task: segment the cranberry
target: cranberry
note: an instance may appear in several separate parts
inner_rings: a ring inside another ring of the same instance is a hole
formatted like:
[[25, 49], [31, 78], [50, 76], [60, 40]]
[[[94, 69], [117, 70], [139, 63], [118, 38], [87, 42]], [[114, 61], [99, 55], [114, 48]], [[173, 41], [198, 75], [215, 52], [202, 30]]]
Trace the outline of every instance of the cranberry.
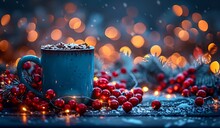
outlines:
[[19, 95], [19, 88], [17, 87], [12, 87], [11, 89], [11, 93], [15, 96]]
[[3, 109], [3, 105], [4, 104], [0, 103], [0, 111], [4, 110]]
[[112, 74], [113, 77], [118, 77], [118, 73], [115, 71], [113, 71]]
[[95, 87], [94, 89], [93, 87], [93, 92], [92, 93], [94, 98], [99, 98], [101, 96], [102, 92], [102, 91], [99, 87]]
[[[128, 101], [127, 100], [126, 96], [121, 95], [121, 96], [118, 97], [118, 101], [121, 106], [124, 102]], [[136, 95], [137, 95], [137, 94], [136, 93]]]
[[157, 76], [157, 79], [159, 82], [164, 80], [165, 77], [163, 73], [159, 73]]
[[112, 95], [116, 97], [116, 98], [120, 96], [121, 94], [120, 90], [116, 89], [115, 88], [112, 92]]
[[153, 102], [152, 100], [151, 106], [154, 110], [158, 110], [161, 106], [161, 105], [160, 101], [156, 100], [154, 100]]
[[142, 88], [138, 87], [136, 88], [134, 88], [133, 91], [134, 94], [138, 94], [138, 93], [142, 95], [143, 95], [143, 93]]
[[25, 85], [21, 83], [21, 84], [18, 85], [20, 95], [21, 94], [23, 94], [26, 90], [26, 86]]
[[195, 68], [191, 67], [186, 71], [190, 74], [196, 73], [194, 72], [196, 71]]
[[115, 89], [115, 87], [112, 83], [108, 83], [107, 85], [107, 89], [111, 92]]
[[109, 82], [106, 78], [99, 78], [98, 81], [98, 85], [101, 89], [105, 89], [107, 85]]
[[63, 108], [64, 112], [66, 110], [71, 110], [72, 109], [70, 105], [69, 104], [65, 104]]
[[73, 100], [69, 100], [68, 104], [70, 105], [71, 109], [75, 110], [74, 109], [76, 108], [77, 102], [76, 101], [72, 99]]
[[109, 103], [109, 107], [112, 109], [117, 109], [119, 105], [119, 102], [118, 101], [113, 99], [113, 101], [112, 99]]
[[187, 71], [183, 71], [183, 74], [186, 78], [188, 76], [188, 72]]
[[32, 104], [32, 100], [31, 99], [27, 97], [26, 99], [25, 97], [24, 103], [28, 106], [30, 106]]
[[201, 97], [205, 98], [206, 96], [206, 92], [205, 91], [200, 89], [200, 91], [199, 89], [196, 95], [197, 97]]
[[105, 89], [104, 89], [101, 94], [101, 99], [104, 101], [106, 101], [109, 97], [111, 94], [109, 90]]
[[28, 70], [31, 68], [31, 63], [29, 62], [25, 62], [23, 65], [23, 69]]
[[48, 110], [49, 106], [49, 103], [45, 101], [41, 101], [39, 104], [40, 106], [39, 105], [39, 110], [43, 111]]
[[172, 92], [173, 94], [173, 88], [171, 86], [166, 89], [167, 93], [171, 94]]
[[166, 82], [162, 81], [161, 80], [160, 85], [163, 89], [164, 88], [167, 86]]
[[35, 96], [35, 94], [31, 91], [30, 90], [27, 94], [27, 97], [31, 99], [33, 99]]
[[138, 98], [140, 104], [142, 101], [142, 95], [138, 93], [134, 95], [134, 96]]
[[180, 84], [178, 84], [178, 83], [174, 85], [173, 88], [174, 91], [177, 92], [179, 91], [181, 87]]
[[184, 89], [182, 92], [182, 96], [187, 97], [189, 97], [190, 93], [188, 89]]
[[176, 80], [178, 83], [182, 83], [185, 79], [185, 76], [184, 75], [180, 73], [180, 74], [177, 75]]
[[56, 99], [54, 103], [55, 105], [56, 106], [62, 108], [64, 106], [65, 102], [63, 99], [57, 98], [59, 99]]
[[56, 95], [53, 89], [48, 89], [46, 92], [45, 96], [47, 99], [51, 99], [55, 97]]
[[125, 95], [128, 100], [132, 97], [133, 97], [133, 93], [130, 91], [126, 92], [125, 91]]
[[1, 93], [0, 95], [0, 103], [4, 102], [3, 101], [3, 97]]
[[128, 71], [124, 68], [121, 68], [121, 72], [122, 74], [126, 74], [127, 72]]
[[115, 96], [111, 95], [108, 99], [108, 103], [112, 100], [117, 100], [117, 98]]
[[95, 110], [100, 110], [102, 107], [102, 102], [101, 104], [100, 100], [97, 99], [93, 101], [92, 106]]
[[194, 80], [191, 78], [187, 78], [187, 80], [191, 86], [192, 85], [194, 84]]
[[212, 96], [212, 94], [213, 96], [215, 91], [214, 88], [208, 88], [208, 94]]
[[125, 89], [126, 88], [126, 84], [124, 83], [116, 83], [115, 85], [116, 89], [124, 88]]
[[187, 80], [186, 79], [183, 83], [183, 87], [186, 88], [188, 88], [190, 85], [189, 81]]
[[127, 113], [131, 111], [133, 106], [130, 102], [126, 101], [127, 102], [124, 102], [122, 106], [123, 110]]
[[196, 105], [198, 106], [202, 106], [204, 103], [204, 99], [201, 97], [196, 97], [195, 102]]
[[200, 88], [200, 89], [205, 91], [206, 93], [208, 90], [208, 89], [206, 85], [202, 85]]
[[198, 92], [198, 86], [195, 85], [191, 87], [191, 91], [194, 95], [195, 94]]
[[37, 82], [41, 81], [41, 76], [38, 74], [34, 74], [33, 80], [35, 81], [33, 82]]
[[32, 100], [32, 102], [37, 104], [38, 103], [40, 102], [40, 98], [38, 97], [34, 97]]
[[133, 106], [137, 106], [139, 102], [138, 98], [136, 97], [131, 97], [129, 100], [130, 104], [131, 102]]
[[138, 69], [137, 68], [133, 68], [132, 71], [133, 73], [137, 73], [138, 71]]
[[175, 82], [176, 82], [174, 78], [170, 78], [169, 81], [170, 84], [175, 84]]
[[85, 104], [81, 103], [77, 105], [76, 108], [76, 112], [80, 114], [81, 115], [82, 115], [86, 112], [87, 108], [87, 106]]
[[19, 103], [19, 101], [16, 96], [12, 96], [10, 100], [12, 102], [10, 103], [17, 104]]

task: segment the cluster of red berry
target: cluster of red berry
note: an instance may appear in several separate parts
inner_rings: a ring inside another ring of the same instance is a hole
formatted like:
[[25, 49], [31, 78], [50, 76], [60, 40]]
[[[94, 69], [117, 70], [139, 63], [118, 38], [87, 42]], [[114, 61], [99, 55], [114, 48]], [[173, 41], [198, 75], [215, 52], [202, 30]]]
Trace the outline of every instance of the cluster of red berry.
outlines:
[[[214, 88], [209, 88], [205, 85], [203, 85], [199, 87], [196, 85], [195, 84], [195, 78], [196, 80], [195, 73], [195, 68], [189, 68], [189, 69], [184, 71], [181, 73], [177, 74], [177, 76], [175, 77], [170, 78], [168, 82], [165, 81], [165, 77], [164, 74], [161, 73], [157, 75], [157, 79], [160, 83], [160, 86], [158, 86], [157, 90], [161, 91], [162, 89], [166, 88], [167, 93], [181, 93], [181, 95], [185, 97], [189, 97], [190, 95], [194, 95], [196, 96], [195, 103], [196, 105], [201, 106], [204, 104], [204, 98], [209, 95], [210, 96], [212, 96], [214, 93]], [[170, 85], [167, 87], [165, 86]]]
[[142, 89], [138, 87], [136, 88], [131, 89], [130, 91], [126, 89], [126, 81], [124, 80], [119, 81], [121, 82], [110, 82], [113, 76], [114, 78], [118, 77], [120, 74], [126, 74], [127, 72], [128, 71], [124, 68], [121, 68], [120, 72], [117, 72], [115, 71], [110, 74], [105, 73], [107, 72], [102, 71], [102, 72], [98, 74], [96, 72], [96, 75], [98, 79], [94, 81], [93, 98], [95, 99], [92, 104], [92, 107], [96, 110], [100, 110], [103, 106], [108, 107], [113, 110], [118, 108], [121, 104], [124, 111], [127, 112], [131, 111], [133, 107], [138, 105], [142, 100], [142, 97], [143, 93]]

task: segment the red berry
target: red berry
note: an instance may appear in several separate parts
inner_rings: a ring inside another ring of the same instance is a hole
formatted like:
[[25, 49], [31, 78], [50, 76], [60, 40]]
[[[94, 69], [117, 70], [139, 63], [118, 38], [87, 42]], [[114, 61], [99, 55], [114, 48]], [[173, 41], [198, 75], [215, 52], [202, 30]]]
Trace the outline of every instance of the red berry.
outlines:
[[29, 62], [25, 62], [23, 65], [23, 69], [28, 70], [31, 68], [31, 63]]
[[16, 96], [12, 96], [10, 100], [12, 102], [10, 103], [17, 104], [19, 103], [19, 101]]
[[63, 108], [64, 112], [66, 110], [71, 110], [71, 106], [69, 104], [65, 104]]
[[186, 78], [188, 76], [188, 72], [187, 71], [183, 71], [183, 74]]
[[116, 89], [124, 88], [125, 89], [126, 88], [126, 84], [124, 83], [116, 83], [115, 85]]
[[178, 83], [182, 83], [185, 79], [185, 76], [184, 75], [180, 73], [180, 74], [177, 75], [176, 80]]
[[125, 92], [125, 95], [128, 100], [132, 97], [133, 97], [133, 94], [130, 90], [129, 92]]
[[196, 71], [195, 68], [192, 67], [190, 68], [186, 71], [190, 74], [196, 73], [194, 72]]
[[77, 105], [76, 108], [76, 112], [80, 114], [81, 115], [82, 115], [86, 112], [87, 108], [87, 106], [85, 104], [81, 103]]
[[183, 88], [188, 88], [190, 85], [189, 81], [187, 80], [186, 79], [183, 83]]
[[119, 105], [119, 102], [118, 101], [113, 99], [113, 101], [112, 99], [109, 103], [109, 107], [112, 109], [117, 109]]
[[112, 74], [113, 77], [118, 77], [118, 73], [115, 71], [113, 71]]
[[107, 74], [105, 75], [103, 75], [99, 78], [104, 78], [108, 80], [109, 82], [111, 80], [111, 76]]
[[121, 83], [125, 83], [126, 85], [127, 81], [125, 79], [121, 79], [120, 81]]
[[49, 106], [49, 103], [45, 101], [41, 101], [39, 104], [39, 108], [37, 108], [41, 111], [43, 111], [48, 110]]
[[160, 85], [163, 89], [164, 88], [167, 86], [166, 82], [162, 81], [161, 80]]
[[4, 110], [3, 109], [3, 105], [4, 104], [0, 103], [0, 111]]
[[101, 75], [106, 75], [107, 74], [106, 71], [101, 71], [101, 73], [100, 71]]
[[142, 95], [143, 95], [143, 93], [142, 88], [138, 87], [136, 88], [134, 88], [133, 91], [134, 94], [138, 94], [138, 93]]
[[33, 80], [35, 81], [33, 82], [37, 82], [41, 81], [41, 76], [38, 74], [34, 74]]
[[173, 88], [174, 91], [177, 92], [179, 91], [181, 87], [180, 84], [178, 84], [178, 83], [174, 85]]
[[121, 88], [119, 89], [121, 93], [122, 93], [127, 89]]
[[175, 84], [175, 82], [176, 82], [174, 78], [170, 78], [169, 81], [170, 84]]
[[100, 110], [102, 107], [102, 102], [101, 104], [100, 100], [97, 99], [93, 101], [92, 106], [95, 110]]
[[19, 95], [19, 88], [17, 87], [12, 87], [11, 89], [11, 93], [15, 96]]
[[123, 110], [127, 113], [131, 111], [133, 106], [130, 102], [126, 101], [127, 102], [124, 102], [122, 106]]
[[77, 102], [76, 101], [72, 99], [73, 100], [69, 100], [68, 104], [70, 105], [71, 109], [75, 110], [74, 109], [76, 108]]
[[38, 97], [34, 97], [32, 100], [32, 102], [37, 104], [38, 103], [40, 102], [40, 98]]
[[33, 99], [35, 96], [36, 95], [32, 92], [30, 90], [27, 94], [27, 96], [28, 98]]
[[121, 72], [122, 74], [126, 74], [127, 72], [126, 68], [121, 68]]
[[[127, 100], [126, 96], [121, 95], [121, 96], [118, 97], [118, 101], [121, 106], [124, 102], [128, 101]], [[137, 94], [136, 93], [136, 95], [137, 95]]]
[[93, 87], [98, 87], [98, 80], [94, 80], [96, 81], [93, 81]]
[[98, 81], [98, 85], [101, 89], [105, 89], [107, 85], [109, 82], [106, 78], [99, 78]]
[[7, 70], [5, 70], [5, 74], [7, 75], [11, 73], [10, 72], [7, 68]]
[[195, 102], [196, 105], [198, 106], [202, 106], [204, 103], [204, 99], [201, 97], [196, 97]]
[[171, 94], [172, 92], [173, 94], [173, 87], [169, 86], [171, 87], [169, 87], [166, 89], [167, 93]]
[[109, 97], [111, 94], [109, 90], [105, 89], [104, 89], [101, 94], [101, 99], [104, 101], [106, 101]]
[[56, 95], [53, 89], [48, 89], [46, 92], [45, 96], [46, 98], [51, 100], [52, 99], [56, 96]]
[[132, 71], [134, 73], [138, 72], [138, 69], [137, 68], [133, 68]]
[[199, 89], [196, 95], [197, 97], [201, 97], [205, 98], [206, 96], [206, 92], [205, 91], [200, 89], [200, 91]]
[[208, 88], [208, 95], [212, 95], [211, 96], [213, 95], [215, 91], [214, 88]]
[[32, 104], [32, 100], [31, 99], [27, 97], [26, 99], [25, 97], [24, 103], [28, 106], [30, 106]]
[[130, 104], [131, 102], [133, 106], [137, 106], [139, 102], [138, 98], [136, 97], [131, 97], [129, 100]]
[[54, 103], [55, 105], [56, 106], [62, 108], [64, 106], [65, 102], [63, 99], [57, 98], [59, 99], [56, 99]]
[[102, 91], [99, 87], [95, 87], [94, 86], [93, 91], [92, 93], [94, 98], [99, 98], [101, 95]]
[[187, 97], [191, 94], [190, 93], [188, 89], [184, 89], [182, 92], [182, 96]]
[[153, 102], [152, 100], [151, 106], [154, 110], [158, 110], [161, 106], [161, 105], [160, 101], [156, 100], [154, 100]]
[[0, 103], [4, 102], [3, 101], [3, 97], [1, 93], [0, 95]]
[[116, 89], [115, 88], [112, 92], [112, 95], [116, 97], [116, 98], [120, 96], [121, 94], [120, 90]]
[[21, 94], [23, 94], [26, 90], [26, 86], [25, 85], [21, 83], [21, 84], [18, 85], [20, 95]]
[[134, 96], [138, 98], [139, 103], [143, 102], [142, 101], [142, 95], [138, 93], [134, 95]]
[[191, 93], [196, 94], [198, 91], [198, 86], [195, 85], [191, 87]]
[[117, 98], [115, 96], [111, 95], [108, 99], [108, 103], [112, 100], [117, 100]]
[[163, 73], [159, 73], [157, 76], [157, 79], [159, 82], [164, 80], [165, 77]]
[[191, 84], [189, 85], [193, 85], [194, 84], [194, 80], [191, 78], [187, 78], [187, 81]]
[[208, 89], [206, 85], [202, 85], [200, 88], [200, 89], [205, 91], [206, 93], [208, 90]]
[[115, 89], [115, 87], [112, 83], [108, 83], [107, 85], [107, 89], [111, 92]]

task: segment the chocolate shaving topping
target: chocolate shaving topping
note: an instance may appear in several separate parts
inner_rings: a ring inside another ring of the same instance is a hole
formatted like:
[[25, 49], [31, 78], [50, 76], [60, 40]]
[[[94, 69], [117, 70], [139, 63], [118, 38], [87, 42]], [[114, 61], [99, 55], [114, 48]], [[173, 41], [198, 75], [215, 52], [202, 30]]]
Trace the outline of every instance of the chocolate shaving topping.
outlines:
[[55, 44], [49, 44], [41, 46], [41, 49], [50, 50], [67, 50], [82, 49], [91, 49], [91, 47], [87, 44], [86, 43], [80, 44], [76, 44], [72, 43], [70, 44], [66, 44], [62, 42]]

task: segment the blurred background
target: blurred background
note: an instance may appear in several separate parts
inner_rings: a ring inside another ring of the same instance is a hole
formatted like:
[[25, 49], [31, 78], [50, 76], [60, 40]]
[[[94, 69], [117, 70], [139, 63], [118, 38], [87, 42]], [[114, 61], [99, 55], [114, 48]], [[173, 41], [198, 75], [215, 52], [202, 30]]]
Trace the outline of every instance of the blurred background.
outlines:
[[0, 0], [0, 64], [4, 64], [15, 67], [20, 58], [25, 55], [35, 55], [40, 56], [40, 46], [44, 44], [54, 44], [58, 42], [71, 43], [73, 42], [79, 44], [85, 42], [91, 45], [95, 46], [95, 56], [104, 61], [104, 66], [114, 63], [120, 56], [120, 52], [134, 58], [133, 63], [137, 64], [150, 54], [156, 55], [164, 62], [169, 63], [172, 68], [183, 67], [190, 61], [200, 59], [205, 63], [219, 65], [219, 52], [218, 50], [220, 38], [220, 10], [218, 1], [199, 0], [189, 1], [157, 0], [79, 0]]

